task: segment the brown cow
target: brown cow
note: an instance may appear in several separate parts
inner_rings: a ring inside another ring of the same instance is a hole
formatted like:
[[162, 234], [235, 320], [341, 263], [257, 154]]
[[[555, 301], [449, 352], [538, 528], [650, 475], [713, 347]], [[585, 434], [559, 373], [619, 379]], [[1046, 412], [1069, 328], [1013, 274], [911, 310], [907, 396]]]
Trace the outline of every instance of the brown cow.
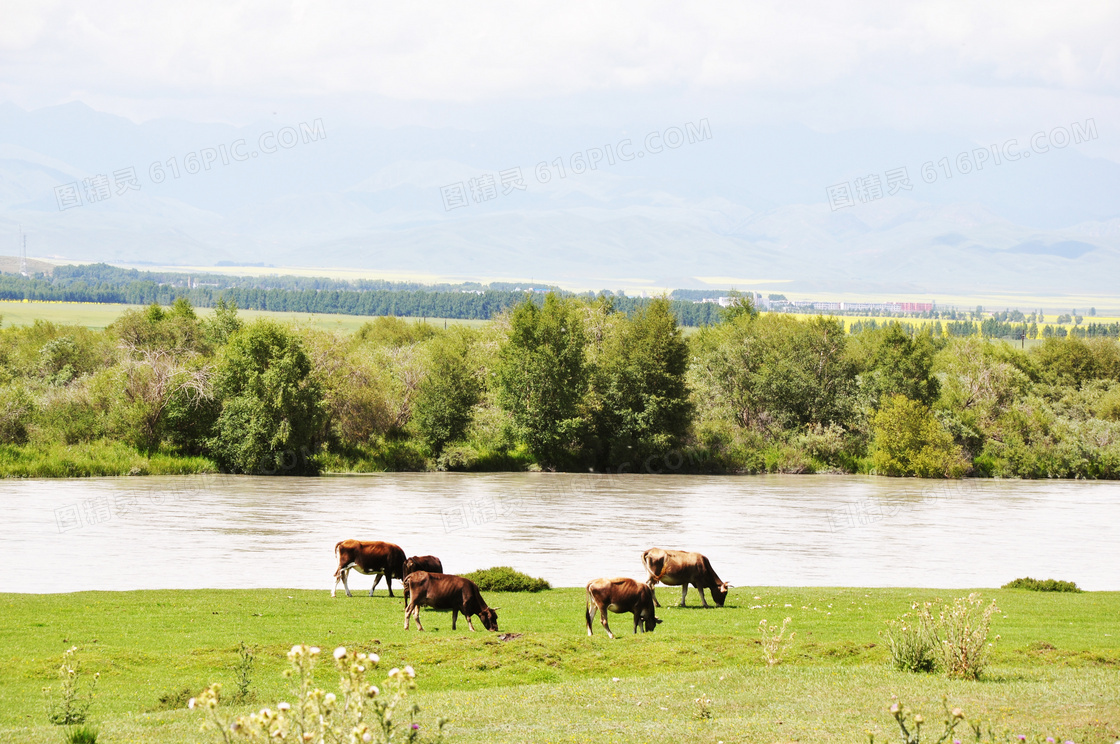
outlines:
[[404, 580], [405, 552], [398, 546], [391, 543], [376, 541], [343, 540], [336, 544], [335, 551], [338, 558], [338, 566], [335, 573], [336, 582], [330, 596], [335, 596], [339, 580], [343, 584], [348, 597], [352, 596], [347, 583], [348, 572], [352, 569], [364, 575], [377, 574], [369, 594], [373, 596], [374, 590], [384, 575], [386, 579], [390, 597], [394, 597], [391, 582], [393, 578]]
[[648, 586], [629, 578], [600, 578], [587, 583], [587, 602], [585, 617], [588, 636], [592, 635], [592, 621], [596, 612], [601, 613], [601, 622], [611, 639], [615, 638], [608, 625], [608, 610], [617, 613], [632, 612], [634, 620], [634, 633], [638, 633], [639, 621], [643, 623], [643, 632], [652, 632], [662, 620], [654, 616], [653, 590]]
[[466, 578], [440, 573], [432, 573], [425, 571], [417, 571], [408, 575], [404, 580], [405, 590], [411, 593], [411, 599], [406, 607], [405, 630], [409, 630], [410, 617], [415, 613], [418, 629], [423, 630], [420, 620], [419, 608], [423, 606], [436, 610], [452, 610], [452, 630], [456, 628], [458, 614], [462, 613], [467, 619], [470, 630], [474, 631], [472, 616], [477, 615], [486, 629], [490, 631], [498, 631], [496, 610], [488, 607], [475, 583]]
[[[426, 571], [432, 573], [443, 573], [443, 568], [442, 563], [438, 557], [430, 555], [424, 556], [413, 556], [408, 558], [405, 562], [403, 572], [405, 577], [416, 571]], [[406, 603], [409, 601], [409, 592], [406, 584], [404, 587], [404, 596]]]
[[[709, 589], [716, 606], [723, 607], [730, 585], [720, 580], [712, 568], [708, 558], [699, 553], [684, 551], [653, 548], [644, 552], [642, 556], [643, 563], [649, 575], [647, 583], [651, 589], [659, 582], [672, 586], [680, 585], [682, 589], [680, 606], [684, 607], [689, 584], [697, 588], [700, 594], [703, 606], [708, 607], [704, 594], [704, 589]], [[660, 605], [654, 594], [655, 605]]]

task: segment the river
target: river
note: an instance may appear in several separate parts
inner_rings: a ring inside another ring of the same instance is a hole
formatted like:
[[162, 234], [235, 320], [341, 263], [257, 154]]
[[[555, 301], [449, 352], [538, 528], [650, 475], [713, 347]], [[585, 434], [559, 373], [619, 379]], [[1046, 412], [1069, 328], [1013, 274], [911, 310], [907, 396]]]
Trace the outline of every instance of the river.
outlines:
[[[1120, 590], [1120, 484], [1111, 482], [974, 480], [951, 482], [852, 476], [742, 476], [392, 473], [363, 476], [295, 477], [197, 476], [0, 481], [0, 500], [9, 516], [0, 549], [0, 592], [56, 592], [166, 588], [332, 588], [335, 542], [349, 538], [395, 541], [409, 554], [437, 554], [450, 574], [506, 564], [561, 586], [580, 586], [596, 576], [644, 576], [639, 554], [652, 546], [705, 552], [722, 578], [734, 585], [994, 587], [1021, 576], [1070, 580], [1089, 590]], [[372, 580], [352, 573], [351, 590], [366, 592]]]

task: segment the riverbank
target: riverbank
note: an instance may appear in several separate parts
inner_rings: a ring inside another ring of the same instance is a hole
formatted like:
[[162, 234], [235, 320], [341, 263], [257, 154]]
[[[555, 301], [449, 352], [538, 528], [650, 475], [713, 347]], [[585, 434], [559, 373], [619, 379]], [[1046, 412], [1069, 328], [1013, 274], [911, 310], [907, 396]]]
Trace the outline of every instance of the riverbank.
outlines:
[[[56, 742], [60, 731], [47, 723], [41, 688], [53, 684], [62, 652], [75, 645], [87, 673], [101, 675], [91, 716], [107, 741], [198, 742], [199, 713], [182, 709], [182, 701], [214, 680], [235, 691], [239, 643], [256, 649], [252, 683], [256, 708], [285, 698], [288, 682], [281, 677], [287, 649], [297, 642], [378, 652], [383, 671], [410, 663], [417, 670], [422, 726], [448, 716], [450, 742], [537, 741], [862, 741], [869, 729], [882, 741], [896, 738], [887, 709], [894, 694], [935, 721], [944, 694], [952, 705], [1034, 740], [1048, 735], [1081, 743], [1114, 742], [1120, 735], [1120, 592], [1053, 594], [1006, 590], [980, 590], [1001, 607], [992, 624], [992, 665], [980, 682], [893, 671], [879, 632], [917, 601], [951, 600], [968, 593], [964, 590], [735, 587], [723, 609], [701, 610], [694, 592], [686, 609], [673, 606], [678, 591], [660, 587], [662, 625], [652, 634], [630, 636], [627, 616], [610, 616], [618, 639], [610, 642], [596, 621], [594, 638], [585, 635], [583, 589], [567, 588], [532, 594], [487, 594], [488, 603], [498, 608], [501, 633], [521, 634], [504, 642], [499, 634], [450, 629], [449, 615], [424, 612], [425, 633], [403, 631], [403, 601], [378, 590], [376, 597], [331, 598], [328, 592], [284, 589], [99, 592], [48, 595], [2, 594], [0, 640], [0, 742]], [[767, 667], [759, 641], [758, 622], [780, 623], [787, 616], [796, 635], [779, 665]], [[318, 683], [333, 686], [334, 674], [324, 670]], [[707, 697], [708, 719], [696, 700]]]

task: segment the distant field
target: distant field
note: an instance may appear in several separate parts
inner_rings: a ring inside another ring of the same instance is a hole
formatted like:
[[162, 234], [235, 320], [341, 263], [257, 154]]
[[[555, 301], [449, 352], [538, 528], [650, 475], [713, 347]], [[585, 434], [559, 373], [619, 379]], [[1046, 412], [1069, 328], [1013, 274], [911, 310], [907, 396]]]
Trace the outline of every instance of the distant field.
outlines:
[[[4, 325], [13, 326], [29, 325], [37, 319], [66, 324], [78, 324], [93, 329], [103, 329], [127, 309], [134, 309], [140, 306], [118, 304], [0, 301], [0, 318]], [[371, 320], [372, 316], [363, 316], [239, 310], [239, 315], [244, 318], [266, 317], [282, 321], [299, 322], [316, 328], [352, 332]], [[483, 325], [486, 321], [474, 320], [427, 318], [428, 323], [443, 325], [459, 324], [477, 327]], [[199, 317], [209, 316], [212, 311], [206, 308], [198, 308]], [[418, 318], [404, 318], [418, 322], [424, 319]]]

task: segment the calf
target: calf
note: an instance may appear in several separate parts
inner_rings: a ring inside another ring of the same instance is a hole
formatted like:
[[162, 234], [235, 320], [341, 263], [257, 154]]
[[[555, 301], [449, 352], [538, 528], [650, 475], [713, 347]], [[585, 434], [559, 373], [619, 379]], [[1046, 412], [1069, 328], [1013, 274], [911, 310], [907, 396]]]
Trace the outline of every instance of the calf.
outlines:
[[617, 613], [632, 612], [634, 620], [634, 634], [638, 632], [639, 623], [641, 620], [643, 632], [652, 632], [662, 620], [654, 616], [653, 590], [647, 585], [628, 578], [599, 578], [587, 584], [587, 602], [585, 617], [588, 636], [592, 635], [592, 621], [596, 612], [601, 613], [601, 622], [611, 639], [615, 638], [609, 627], [607, 615], [608, 611]]
[[[709, 589], [716, 606], [723, 607], [730, 585], [720, 580], [712, 568], [708, 558], [700, 553], [676, 550], [665, 550], [654, 548], [644, 552], [642, 556], [643, 563], [649, 575], [647, 583], [652, 589], [659, 581], [667, 585], [682, 587], [682, 592], [680, 606], [684, 607], [689, 584], [695, 586], [700, 594], [703, 607], [708, 608], [703, 589]], [[654, 596], [655, 605], [660, 605]]]
[[353, 569], [364, 575], [377, 574], [368, 595], [372, 596], [383, 575], [386, 579], [390, 597], [393, 597], [391, 582], [393, 578], [404, 579], [405, 552], [398, 546], [388, 542], [372, 541], [344, 540], [336, 544], [335, 551], [338, 561], [335, 577], [336, 582], [330, 596], [335, 597], [338, 584], [341, 580], [348, 597], [353, 596], [348, 588], [347, 577], [349, 570]]
[[[430, 555], [424, 556], [413, 556], [408, 558], [404, 564], [403, 573], [405, 577], [416, 571], [426, 571], [430, 573], [443, 573], [443, 568], [442, 563], [438, 557]], [[409, 601], [409, 591], [406, 584], [404, 587], [404, 596], [406, 603]]]
[[436, 610], [452, 610], [452, 630], [456, 628], [458, 614], [462, 613], [467, 619], [470, 630], [474, 631], [472, 616], [477, 615], [486, 629], [490, 631], [498, 631], [496, 610], [488, 607], [477, 585], [465, 578], [447, 574], [423, 571], [415, 571], [404, 579], [405, 590], [411, 594], [411, 598], [406, 607], [405, 630], [408, 630], [411, 617], [415, 614], [418, 630], [423, 630], [420, 620], [419, 608], [423, 606]]

